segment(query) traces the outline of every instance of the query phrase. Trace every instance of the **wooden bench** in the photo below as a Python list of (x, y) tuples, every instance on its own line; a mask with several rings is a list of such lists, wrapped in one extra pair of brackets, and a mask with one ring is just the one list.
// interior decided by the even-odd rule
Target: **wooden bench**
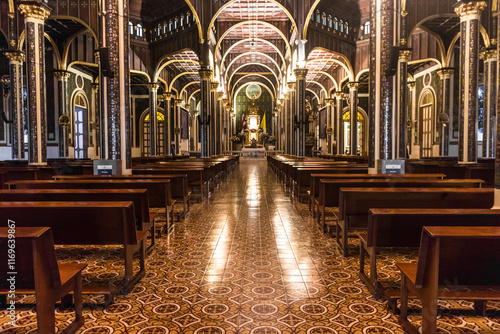
[[(10, 227), (0, 227), (0, 255), (2, 259), (0, 263), (0, 293), (7, 294), (9, 303), (14, 300), (13, 294), (35, 294), (36, 303), (37, 333), (52, 334), (56, 333), (55, 314), (55, 304), (73, 291), (75, 308), (75, 320), (68, 325), (62, 333), (74, 333), (84, 325), (84, 319), (82, 312), (82, 278), (81, 274), (87, 265), (78, 263), (58, 263), (56, 257), (51, 229), (47, 227), (19, 227), (9, 222)], [(15, 252), (15, 261), (8, 263), (9, 252), (12, 248)], [(14, 277), (15, 290), (11, 290), (11, 282), (7, 279)], [(14, 239), (10, 239), (9, 235), (15, 235)]]
[(474, 300), (476, 310), (482, 310), (485, 317), (486, 300), (500, 300), (500, 227), (480, 227), (434, 226), (432, 227), (424, 227), (421, 236), (418, 263), (397, 263), (398, 267), (401, 271), (401, 312), (398, 320), (405, 332), (415, 334), (420, 333), (416, 327), (408, 320), (407, 315), (409, 294), (416, 296), (422, 303), (422, 334), (437, 333), (437, 299)]
[[(386, 289), (379, 281), (377, 270), (377, 250), (382, 247), (418, 247), (423, 226), (500, 226), (500, 210), (484, 209), (409, 209), (405, 208), (393, 209), (381, 209), (369, 209), (368, 226), (367, 233), (360, 233), (360, 268), (359, 272), (360, 278), (377, 299), (383, 294), (389, 300), (391, 307), (395, 310), (395, 301), (399, 296), (399, 290)], [(366, 254), (370, 256), (370, 277), (364, 272)]]
[(182, 217), (185, 218), (190, 209), (189, 200), (191, 193), (188, 188), (187, 178), (187, 174), (161, 174), (155, 175), (149, 174), (151, 175), (57, 175), (52, 178), (55, 180), (82, 180), (86, 179), (93, 180), (105, 179), (118, 180), (135, 180), (139, 179), (156, 180), (169, 179), (171, 186), (171, 195), (172, 199), (181, 201), (183, 205), (183, 212)]
[(148, 194), (146, 189), (17, 189), (3, 190), (0, 190), (0, 202), (10, 202), (17, 201), (21, 202), (52, 201), (71, 201), (75, 202), (84, 201), (130, 201), (134, 203), (134, 207), (137, 229), (143, 231), (150, 231), (151, 237), (151, 243), (145, 252), (150, 253), (155, 247), (155, 229), (154, 220), (150, 219)]
[(122, 180), (113, 180), (61, 180), (57, 181), (51, 180), (25, 181), (11, 181), (7, 183), (11, 189), (148, 189), (148, 199), (150, 208), (154, 213), (151, 218), (152, 220), (159, 213), (165, 214), (166, 220), (166, 230), (170, 232), (173, 228), (173, 201), (171, 197), (171, 191), (170, 180), (150, 180), (146, 179)]
[(319, 198), (320, 184), (320, 179), (346, 179), (350, 178), (363, 179), (425, 179), (433, 180), (444, 179), (446, 176), (443, 174), (376, 174), (356, 173), (355, 175), (351, 175), (354, 173), (345, 174), (323, 173), (325, 174), (315, 173), (311, 173), (310, 191), (308, 192), (309, 198), (309, 211), (312, 212), (313, 218), (317, 217), (316, 216), (316, 210), (317, 209), (313, 208), (315, 201)]
[[(125, 272), (121, 289), (125, 295), (145, 274), (145, 247), (146, 231), (137, 231), (134, 211), (133, 202), (0, 202), (0, 216), (15, 221), (18, 227), (29, 227), (44, 226), (51, 227), (55, 245), (119, 245), (124, 247), (124, 262)], [(138, 251), (140, 268), (134, 276), (133, 269), (133, 255)], [(114, 294), (120, 289), (112, 290), (103, 287), (102, 290)], [(4, 220), (0, 223), (5, 227), (8, 221)]]
[(348, 233), (355, 229), (367, 229), (369, 209), (374, 208), (473, 208), (489, 209), (493, 206), (494, 198), (494, 194), (493, 189), (489, 188), (353, 188), (349, 187), (340, 189), (339, 202), (339, 210), (338, 219), (333, 221), (335, 227), (337, 244), (345, 255), (346, 254), (348, 245)]

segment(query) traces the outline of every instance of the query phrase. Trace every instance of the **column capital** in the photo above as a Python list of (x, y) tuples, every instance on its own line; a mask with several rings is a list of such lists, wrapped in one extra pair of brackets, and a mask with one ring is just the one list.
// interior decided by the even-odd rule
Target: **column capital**
[(162, 93), (161, 95), (159, 95), (157, 96), (157, 100), (158, 102), (162, 102), (166, 100), (165, 99)]
[(454, 68), (450, 68), (448, 67), (446, 68), (442, 68), (437, 71), (439, 75), (441, 80), (451, 77), (454, 73)]
[(308, 70), (307, 68), (298, 68), (294, 70), (294, 73), (298, 81), (299, 80), (305, 80), (306, 76), (307, 76)]
[(487, 49), (480, 53), (480, 58), (484, 60), (485, 61), (492, 60), (496, 60), (497, 58), (498, 53), (496, 48), (489, 48), (491, 49)]
[(227, 98), (223, 98), (225, 99), (222, 99), (222, 102), (225, 107), (227, 105), (229, 100)]
[(219, 87), (219, 83), (214, 81), (215, 82), (211, 82), (210, 88), (211, 86), (211, 91), (213, 92), (217, 91), (218, 87)]
[(408, 88), (413, 89), (415, 88), (416, 84), (416, 82), (414, 81), (409, 81), (407, 84)]
[(287, 84), (287, 86), (289, 90), (290, 91), (296, 90), (295, 89), (296, 82), (294, 81), (289, 82)]
[(218, 92), (217, 93), (217, 99), (219, 100), (223, 100), (224, 92), (220, 91)]
[(59, 80), (57, 81), (63, 81), (68, 79), (71, 73), (69, 71), (63, 70), (54, 70), (53, 72), (54, 76)]
[(185, 106), (185, 110), (186, 108), (189, 112), (191, 106), (189, 105), (191, 104), (186, 104)]
[(212, 72), (211, 70), (203, 69), (198, 71), (199, 74), (201, 79), (204, 80), (210, 80), (212, 77)]
[(409, 59), (412, 55), (412, 50), (410, 49), (400, 49), (399, 52), (399, 59), (403, 60), (404, 61), (408, 61)]
[(9, 51), (4, 53), (7, 58), (8, 58), (9, 62), (17, 62), (21, 63), (25, 61), (25, 55), (23, 52), (19, 51)]
[(27, 1), (19, 5), (19, 12), (26, 18), (31, 18), (38, 19), (44, 21), (47, 19), (50, 14), (50, 8), (45, 4), (32, 1)]
[(324, 102), (328, 107), (328, 105), (333, 106), (335, 103), (335, 99), (327, 98), (326, 99), (325, 97)]
[(481, 14), (481, 12), (485, 9), (487, 5), (485, 1), (474, 1), (462, 0), (460, 1), (459, 1), (454, 5), (454, 9), (458, 16), (462, 17), (473, 14)]
[(172, 94), (171, 92), (167, 92), (163, 94), (164, 99), (166, 100), (170, 100), (172, 98)]
[(342, 92), (336, 92), (334, 93), (337, 100), (339, 99), (343, 99), (345, 94)]
[(359, 87), (359, 82), (349, 82), (347, 85), (350, 91), (357, 91)]
[(177, 107), (180, 107), (183, 101), (182, 99), (175, 99), (174, 102)]
[(159, 83), (155, 82), (149, 82), (151, 83), (147, 83), (146, 85), (149, 91), (158, 90), (158, 89), (160, 85)]

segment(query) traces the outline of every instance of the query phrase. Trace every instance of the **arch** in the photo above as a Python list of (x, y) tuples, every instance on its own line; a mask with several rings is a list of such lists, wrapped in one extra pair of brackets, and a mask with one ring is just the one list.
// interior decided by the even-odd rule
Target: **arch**
[(423, 62), (431, 61), (437, 63), (435, 64), (441, 67), (443, 67), (442, 66), (441, 62), (437, 59), (433, 58), (424, 58), (426, 59), (421, 59), (408, 62), (408, 64), (413, 65), (413, 64), (417, 64)]
[[(194, 91), (189, 97), (188, 101), (190, 101), (193, 97), (194, 99), (194, 95), (199, 92), (200, 92), (201, 89), (198, 89)], [(195, 100), (196, 102), (196, 99)]]
[[(176, 80), (185, 75), (198, 74), (197, 72), (183, 72), (177, 75), (177, 76), (173, 78), (169, 85), (168, 90), (169, 91), (170, 91), (174, 84)], [(181, 91), (182, 92), (183, 88)]]
[(369, 72), (369, 69), (363, 69), (365, 70), (361, 70), (356, 76), (355, 81), (358, 82), (359, 82), (362, 75)]
[(66, 42), (65, 47), (64, 45), (63, 53), (61, 59), (60, 67), (59, 69), (63, 70), (67, 67), (66, 66), (67, 61), (71, 44), (75, 39), (81, 35), (85, 34), (87, 31), (87, 29), (81, 29), (81, 30), (72, 35)]
[[(259, 38), (253, 38), (253, 39), (254, 40), (266, 43), (267, 44), (274, 48), (280, 56), (283, 62), (283, 64), (286, 64), (285, 59), (280, 50), (274, 44), (267, 40)], [(232, 49), (238, 45), (247, 41), (251, 41), (252, 40), (252, 38), (245, 38), (247, 39), (243, 39), (233, 44), (226, 52), (222, 58), (221, 63), (223, 65), (226, 57)]]
[[(67, 134), (73, 139), (74, 154), (75, 158), (80, 159), (87, 158), (88, 154), (89, 140), (88, 135), (91, 133), (88, 131), (90, 119), (89, 120), (90, 105), (89, 101), (83, 89), (75, 89), (71, 96), (71, 110), (70, 114), (71, 120), (71, 133)], [(77, 104), (77, 98), (81, 97), (82, 104)], [(77, 110), (77, 107), (81, 107), (81, 110)]]
[(194, 18), (194, 20), (197, 25), (198, 30), (199, 40), (200, 43), (204, 43), (204, 39), (203, 30), (201, 24), (201, 22), (195, 9), (190, 0), (185, 0), (185, 1), (189, 7)]
[(269, 69), (270, 73), (273, 74), (276, 79), (276, 82), (279, 82), (278, 76), (274, 73), (272, 69), (268, 66), (267, 65), (254, 62), (249, 62), (251, 63), (247, 63), (240, 66), (231, 74), (231, 76), (227, 82), (229, 84), (232, 80), (232, 78), (238, 71), (240, 69), (243, 67), (250, 65), (257, 65), (262, 66), (268, 69)]
[(348, 74), (350, 80), (354, 81), (354, 71), (352, 65), (349, 60), (344, 54), (330, 50), (321, 47), (317, 47), (313, 49), (312, 49), (306, 59), (308, 58), (311, 53), (315, 50), (319, 50), (332, 54), (341, 58), (345, 63), (342, 62), (336, 59), (330, 58), (332, 59), (316, 59), (306, 61), (309, 63), (311, 62), (322, 61), (332, 61), (340, 65), (345, 69)]
[(329, 79), (333, 81), (334, 87), (331, 89), (338, 89), (338, 84), (331, 74), (328, 73), (324, 71), (309, 71), (308, 73), (314, 74), (315, 73), (326, 75)]
[[(242, 25), (244, 25), (250, 23), (257, 24), (261, 24), (269, 27), (275, 30), (285, 42), (287, 49), (290, 53), (291, 55), (291, 49), (287, 39), (285, 35), (275, 26), (267, 22), (258, 20), (252, 20), (250, 21), (243, 21), (236, 24), (232, 26), (226, 31), (224, 33), (219, 39), (216, 46), (215, 50), (219, 50), (220, 48), (221, 43), (228, 33), (234, 29)], [(239, 0), (234, 0), (237, 1)], [(272, 0), (267, 0), (270, 1)]]
[(182, 95), (186, 90), (186, 88), (190, 86), (195, 84), (199, 84), (199, 82), (197, 81), (194, 81), (190, 82), (184, 86), (181, 90), (180, 94), (182, 97)]
[(159, 66), (160, 67), (155, 70), (154, 78), (154, 82), (156, 82), (159, 78), (159, 74), (160, 74), (162, 69), (166, 67), (167, 65), (178, 62), (190, 62), (195, 64), (199, 66), (200, 65), (198, 61), (193, 60), (189, 59), (182, 60), (178, 59), (174, 59), (166, 62)]
[[(356, 122), (362, 124), (361, 135), (358, 134), (358, 145), (360, 137), (362, 140), (361, 145), (361, 150), (360, 155), (367, 155), (368, 149), (369, 132), (368, 123), (369, 120), (367, 112), (362, 108), (358, 105), (357, 112), (357, 117), (358, 121)], [(342, 111), (342, 118), (341, 116), (343, 127), (347, 122), (349, 125), (349, 121), (344, 121), (346, 117), (345, 114), (350, 112), (350, 106), (345, 106)], [(344, 140), (344, 146), (342, 149), (344, 150), (349, 142), (349, 141)], [(344, 131), (344, 135), (346, 135), (348, 131)], [(359, 116), (361, 115), (361, 121)]]
[[(437, 118), (436, 93), (432, 87), (425, 87), (421, 92), (418, 99), (417, 110), (418, 114), (417, 119), (419, 123), (419, 128), (417, 129), (420, 147), (420, 152), (421, 156), (432, 156), (433, 154), (432, 150), (437, 137), (437, 128), (436, 124)], [(426, 102), (425, 98), (430, 95), (431, 100)], [(425, 109), (426, 107), (430, 107), (430, 109)], [(430, 130), (428, 128), (430, 124)]]
[(234, 87), (236, 87), (239, 82), (243, 79), (250, 76), (258, 76), (263, 78), (267, 80), (271, 85), (274, 88), (274, 92), (276, 96), (277, 94), (277, 90), (274, 84), (268, 78), (261, 74), (246, 74), (237, 80), (233, 86), (233, 90), (234, 92)]
[(226, 81), (227, 79), (228, 71), (237, 59), (249, 54), (254, 54), (262, 56), (267, 58), (271, 60), (277, 68), (279, 72), (281, 68), (273, 58), (266, 54), (259, 52), (251, 51), (244, 53), (243, 53), (234, 58), (228, 66), (227, 65), (225, 76)]
[[(230, 5), (241, 0), (230, 0), (220, 8), (212, 18), (208, 27), (207, 31), (207, 35), (208, 37), (211, 30), (214, 25), (216, 20), (222, 11)], [(266, 0), (276, 5), (282, 9), (289, 18), (292, 25), (293, 29), (298, 32), (298, 29), (295, 21), (293, 17), (286, 8), (277, 1), (275, 0)], [(318, 2), (321, 0), (317, 0)], [(285, 37), (285, 41), (287, 40)], [(185, 0), (188, 1), (190, 0)], [(219, 38), (222, 39), (224, 38)]]
[(315, 0), (314, 4), (311, 7), (308, 14), (307, 14), (304, 27), (302, 35), (302, 39), (307, 39), (307, 35), (309, 24), (311, 20), (307, 19), (308, 18), (309, 18), (313, 15), (314, 15), (316, 8), (320, 2), (322, 0)]
[(143, 71), (135, 70), (131, 69), (130, 72), (132, 74), (137, 74), (145, 76), (148, 80), (148, 82), (151, 82), (151, 78), (150, 78), (149, 74)]
[(312, 89), (308, 88), (306, 88), (306, 92), (307, 91), (311, 92), (318, 101), (320, 101), (318, 96)]
[[(141, 155), (149, 155), (149, 146), (145, 147), (144, 142), (145, 144), (145, 129), (149, 130), (148, 120), (145, 118), (150, 115), (150, 109), (148, 106), (141, 114), (139, 118), (139, 135)], [(164, 109), (160, 107), (157, 107), (157, 117), (158, 121), (157, 136), (157, 150), (160, 152), (164, 152), (164, 144), (165, 140), (162, 136), (166, 136), (165, 132), (164, 123), (165, 116)]]
[(270, 93), (273, 100), (276, 100), (276, 98), (274, 94), (272, 92), (267, 85), (265, 85), (259, 82), (249, 82), (244, 84), (240, 87), (239, 87), (232, 98), (233, 100), (231, 104), (234, 106), (235, 102), (236, 104), (235, 98), (243, 88), (251, 84), (256, 84), (265, 88)]
[[(318, 82), (313, 80), (307, 80), (306, 79), (307, 83), (312, 83), (317, 85), (320, 86), (321, 90), (325, 92), (325, 94), (328, 93), (328, 89), (327, 91), (326, 88)], [(318, 100), (319, 102), (319, 99)]]

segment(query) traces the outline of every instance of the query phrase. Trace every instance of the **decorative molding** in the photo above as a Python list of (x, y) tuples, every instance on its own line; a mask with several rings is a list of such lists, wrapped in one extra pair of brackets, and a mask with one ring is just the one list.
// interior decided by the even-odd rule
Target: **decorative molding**
[(442, 68), (437, 71), (440, 78), (442, 80), (446, 78), (453, 76), (454, 72), (454, 68)]
[(406, 49), (401, 49), (399, 52), (399, 59), (401, 60), (408, 61), (409, 59), (412, 55), (412, 50)]
[(349, 90), (353, 91), (357, 91), (359, 87), (359, 82), (349, 82), (347, 85), (349, 89)]
[(164, 99), (166, 100), (170, 100), (172, 98), (172, 94), (171, 92), (167, 92), (163, 94)]
[(60, 81), (67, 80), (70, 76), (71, 73), (69, 71), (63, 70), (54, 70), (53, 73), (56, 78)]
[(6, 52), (4, 53), (10, 62), (19, 62), (21, 63), (25, 61), (25, 54), (21, 52), (17, 51), (9, 51), (11, 52)]
[(27, 18), (31, 18), (38, 19), (44, 21), (49, 17), (50, 13), (50, 11), (48, 7), (42, 4), (43, 5), (37, 4), (20, 4), (19, 7), (19, 12)]
[(213, 92), (217, 91), (218, 87), (219, 87), (219, 83), (217, 82), (211, 82), (211, 91)]
[(210, 70), (202, 69), (204, 70), (199, 70), (199, 74), (201, 79), (204, 80), (202, 79), (208, 80), (212, 78), (212, 71)]
[(496, 48), (494, 49), (487, 49), (480, 53), (480, 59), (482, 59), (486, 61), (489, 60), (496, 60), (497, 58), (498, 52)]
[(307, 76), (308, 70), (307, 68), (298, 68), (294, 70), (294, 73), (298, 81), (299, 80), (305, 80), (306, 76)]
[(481, 12), (485, 9), (487, 5), (485, 1), (480, 1), (464, 2), (463, 0), (458, 2), (455, 5), (455, 12), (461, 17), (462, 17), (473, 14), (481, 14)]

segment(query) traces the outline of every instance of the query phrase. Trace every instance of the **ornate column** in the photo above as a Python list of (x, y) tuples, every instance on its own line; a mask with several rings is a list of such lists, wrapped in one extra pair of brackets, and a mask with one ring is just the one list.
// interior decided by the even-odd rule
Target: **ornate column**
[(201, 157), (204, 158), (210, 156), (209, 148), (208, 135), (208, 124), (207, 124), (210, 108), (210, 96), (212, 71), (207, 69), (203, 69), (199, 71), (201, 80), (200, 84), (201, 84), (200, 92), (201, 96), (200, 117), (200, 133), (201, 153)]
[(399, 61), (397, 83), (397, 96), (398, 134), (396, 138), (397, 142), (397, 159), (406, 159), (407, 153), (407, 144), (408, 139), (406, 135), (407, 133), (407, 92), (408, 70), (408, 62), (411, 56), (411, 50), (403, 49), (399, 53)]
[(175, 102), (174, 119), (174, 125), (175, 147), (175, 151), (176, 155), (180, 155), (181, 134), (181, 105), (183, 101), (182, 99), (175, 99), (174, 102)]
[(9, 59), (10, 75), (10, 93), (11, 91), (10, 105), (12, 121), (11, 132), (12, 156), (12, 160), (22, 160), (25, 158), (24, 149), (24, 122), (23, 83), (23, 71), (24, 53), (17, 51), (5, 52), (6, 57)]
[(130, 112), (130, 80), (129, 61), (128, 0), (103, 0), (103, 6), (102, 27), (101, 46), (108, 49), (109, 66), (112, 77), (101, 76), (101, 93), (103, 116), (101, 120), (101, 127), (105, 144), (101, 149), (101, 155), (103, 159), (120, 160), (123, 174), (130, 174), (131, 165)]
[(50, 13), (50, 9), (43, 3), (27, 2), (19, 5), (19, 11), (25, 17), (26, 47), (27, 90), (28, 116), (28, 158), (29, 164), (38, 165), (44, 165), (47, 161), (47, 150), (46, 97), (45, 74), (45, 51), (44, 22)]
[(306, 124), (307, 120), (306, 109), (306, 101), (305, 97), (306, 87), (306, 78), (308, 69), (304, 68), (299, 68), (294, 70), (294, 73), (297, 79), (296, 86), (296, 109), (298, 117), (299, 127), (297, 133), (297, 150), (296, 155), (299, 157), (305, 157), (305, 144)]
[(497, 96), (496, 98), (497, 84), (496, 80), (497, 72), (497, 49), (488, 49), (481, 55), (484, 60), (484, 93), (483, 116), (483, 134), (482, 157), (485, 158), (491, 158), (495, 156), (496, 121), (497, 113)]
[(407, 135), (409, 147), (409, 155), (411, 158), (413, 150), (413, 146), (418, 144), (416, 135), (418, 130), (416, 127), (417, 126), (416, 122), (417, 114), (416, 91), (416, 81), (412, 81), (407, 84), (409, 91), (409, 103), (408, 118), (409, 122), (407, 122), (407, 130), (408, 135)]
[(287, 143), (287, 139), (286, 135), (288, 132), (289, 127), (288, 124), (288, 115), (290, 112), (289, 107), (290, 109), (290, 105), (289, 101), (290, 97), (290, 92), (285, 92), (287, 93), (284, 93), (285, 102), (281, 112), (281, 127), (279, 135), (280, 137), (280, 150), (285, 154), (289, 154), (288, 152)]
[(216, 155), (216, 145), (217, 147), (216, 138), (216, 127), (217, 119), (216, 115), (217, 109), (217, 96), (218, 82), (211, 82), (210, 86), (211, 88), (210, 105), (210, 109), (209, 113), (210, 117), (209, 128), (209, 156)]
[(395, 87), (394, 78), (385, 74), (390, 66), (390, 57), (391, 47), (395, 42), (395, 35), (397, 31), (396, 22), (398, 16), (396, 12), (395, 1), (385, 0), (371, 0), (370, 12), (371, 22), (370, 29), (371, 33), (370, 44), (370, 61), (369, 65), (370, 75), (370, 104), (369, 108), (370, 112), (369, 119), (369, 161), (368, 165), (370, 172), (375, 172), (377, 168), (377, 164), (379, 160), (394, 159), (393, 131), (395, 131), (393, 121), (394, 87)]
[(224, 115), (222, 107), (222, 98), (224, 94), (221, 90), (216, 93), (217, 102), (216, 103), (217, 106), (216, 111), (216, 146), (215, 155), (219, 155), (223, 153), (223, 130), (224, 132), (223, 121)]
[[(495, 157), (495, 175), (494, 204), (493, 208), (500, 208), (500, 118), (500, 110), (498, 110), (500, 107), (500, 66), (497, 66), (497, 83), (496, 87), (497, 105), (497, 113), (496, 124), (495, 147), (496, 152)], [(500, 63), (500, 43), (497, 42), (497, 63)], [(498, 36), (500, 32), (500, 25), (496, 21), (497, 32), (496, 36)], [(497, 21), (500, 14), (500, 6), (497, 6), (497, 13), (496, 11)]]
[(288, 124), (288, 132), (285, 137), (285, 141), (287, 144), (288, 150), (288, 154), (292, 155), (296, 155), (297, 153), (296, 149), (297, 145), (297, 138), (295, 125), (296, 107), (296, 82), (288, 82), (289, 96), (289, 111), (287, 116)]
[(333, 119), (332, 111), (334, 100), (330, 98), (325, 98), (324, 103), (325, 101), (326, 111), (326, 134), (327, 152), (328, 154), (332, 154), (333, 145), (333, 132), (332, 117)]
[(454, 5), (455, 11), (460, 17), (461, 26), (460, 53), (459, 118), (460, 116), (459, 137), (459, 163), (475, 163), (477, 160), (477, 120), (478, 96), (479, 52), (480, 17), (483, 10), (486, 6), (486, 1), (459, 1)]
[(334, 128), (335, 134), (335, 138), (337, 150), (337, 154), (344, 154), (344, 139), (343, 116), (343, 107), (344, 93), (340, 92), (336, 92), (335, 95), (336, 100), (335, 123)]
[(449, 123), (451, 108), (450, 106), (452, 90), (451, 83), (451, 79), (454, 73), (454, 68), (443, 68), (438, 71), (441, 80), (441, 84), (442, 104), (438, 111), (438, 122), (440, 125), (439, 133), (440, 139), (440, 156), (448, 156), (449, 138), (449, 130), (446, 129), (446, 124)]
[(147, 84), (149, 95), (149, 137), (150, 145), (149, 156), (153, 157), (157, 155), (157, 135), (158, 131), (157, 110), (157, 91), (159, 87), (159, 83), (153, 82)]
[(171, 119), (171, 103), (172, 93), (168, 92), (163, 94), (164, 102), (164, 129), (165, 133), (164, 138), (164, 154), (166, 155), (170, 155), (171, 151), (172, 131), (171, 132), (172, 125), (170, 121)]
[(95, 156), (98, 157), (99, 155), (99, 149), (100, 139), (99, 135), (100, 129), (100, 114), (99, 83), (92, 83), (91, 88), (92, 86), (92, 105), (93, 113), (92, 111), (93, 119), (92, 124), (93, 138), (91, 143), (95, 148)]
[(349, 91), (350, 111), (350, 138), (349, 136), (350, 144), (349, 142), (350, 148), (350, 155), (357, 155), (357, 144), (358, 140), (357, 127), (357, 120), (358, 98), (358, 92), (359, 82), (348, 82)]
[(68, 129), (70, 117), (69, 116), (68, 94), (67, 87), (67, 81), (70, 75), (70, 72), (63, 70), (54, 70), (54, 75), (57, 79), (58, 85), (58, 100), (59, 122), (59, 157), (64, 158), (69, 158), (68, 141)]

